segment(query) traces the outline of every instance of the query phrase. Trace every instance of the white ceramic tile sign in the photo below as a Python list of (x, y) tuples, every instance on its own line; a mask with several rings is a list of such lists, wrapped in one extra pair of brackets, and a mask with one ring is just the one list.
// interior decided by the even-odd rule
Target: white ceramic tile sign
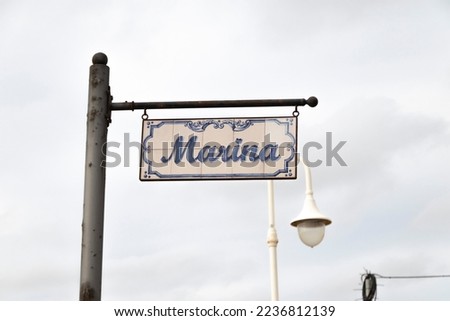
[(239, 118), (205, 119), (143, 120), (140, 180), (145, 181), (178, 180), (255, 179), (289, 179), (296, 178), (297, 147), (297, 117), (285, 117), (281, 118)]

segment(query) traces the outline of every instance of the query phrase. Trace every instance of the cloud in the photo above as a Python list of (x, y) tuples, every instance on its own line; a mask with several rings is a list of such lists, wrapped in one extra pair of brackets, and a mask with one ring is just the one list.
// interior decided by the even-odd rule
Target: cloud
[(444, 233), (448, 233), (448, 226), (450, 226), (450, 195), (444, 191), (442, 194), (437, 197), (431, 198), (425, 208), (418, 212), (415, 218), (411, 223), (412, 227), (420, 233), (434, 233), (438, 232)]
[[(302, 180), (275, 183), (281, 299), (302, 300), (352, 300), (360, 296), (354, 291), (364, 267), (379, 273), (448, 273), (445, 244), (448, 240), (447, 166), (450, 115), (444, 102), (448, 101), (448, 43), (448, 9), (443, 2), (376, 2), (346, 1), (321, 3), (290, 1), (202, 2), (152, 1), (148, 3), (115, 1), (94, 3), (11, 1), (1, 3), (0, 33), (2, 40), (0, 87), (3, 103), (0, 125), (2, 159), (0, 169), (0, 251), (9, 261), (0, 267), (0, 299), (77, 299), (79, 274), (88, 68), (93, 54), (102, 50), (108, 54), (111, 71), (111, 86), (115, 101), (281, 98), (296, 98), (315, 94), (320, 100), (317, 109), (301, 108), (299, 142), (317, 141), (326, 146), (326, 132), (333, 132), (333, 144), (347, 140), (340, 154), (349, 166), (322, 166), (312, 169), (315, 195), (319, 208), (333, 220), (321, 245), (314, 250), (303, 248), (289, 222), (302, 207), (304, 189)], [(104, 298), (151, 300), (269, 299), (266, 182), (214, 182), (142, 183), (138, 181), (138, 150), (133, 150), (130, 167), (108, 168), (105, 217)], [(446, 299), (448, 295), (439, 283), (398, 283), (387, 281), (380, 299)], [(196, 110), (149, 111), (149, 117), (254, 116), (292, 113), (292, 108), (281, 109), (200, 111)], [(131, 140), (140, 141), (140, 112), (116, 112), (109, 128), (109, 140), (123, 143), (124, 133), (130, 133)], [(325, 147), (311, 155), (324, 158)]]

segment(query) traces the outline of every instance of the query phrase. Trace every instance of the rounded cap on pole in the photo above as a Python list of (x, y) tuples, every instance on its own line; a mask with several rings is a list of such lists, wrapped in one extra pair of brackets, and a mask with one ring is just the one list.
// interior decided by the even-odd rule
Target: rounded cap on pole
[(95, 54), (92, 59), (93, 64), (99, 64), (106, 65), (108, 61), (108, 60), (107, 56), (103, 53), (101, 52), (99, 52)]
[(306, 103), (311, 107), (316, 107), (318, 104), (318, 99), (316, 97), (312, 96), (310, 97), (306, 100)]

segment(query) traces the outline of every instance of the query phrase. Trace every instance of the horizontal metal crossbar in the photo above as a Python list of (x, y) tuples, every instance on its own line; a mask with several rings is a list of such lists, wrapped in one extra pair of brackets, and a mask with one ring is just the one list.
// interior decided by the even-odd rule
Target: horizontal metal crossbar
[(111, 111), (129, 110), (162, 109), (203, 108), (233, 108), (264, 107), (295, 106), (303, 106), (307, 105), (311, 107), (317, 106), (318, 102), (317, 97), (311, 97), (307, 99), (279, 99), (257, 100), (230, 100), (194, 101), (184, 101), (162, 102), (129, 102), (111, 103), (110, 107)]

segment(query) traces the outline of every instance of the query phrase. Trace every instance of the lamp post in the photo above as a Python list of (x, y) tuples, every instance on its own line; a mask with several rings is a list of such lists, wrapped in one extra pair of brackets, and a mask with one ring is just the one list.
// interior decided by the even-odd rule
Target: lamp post
[(291, 223), (291, 225), (297, 228), (300, 239), (306, 245), (312, 248), (317, 245), (323, 240), (325, 232), (325, 226), (331, 224), (331, 220), (320, 212), (316, 204), (313, 196), (311, 172), (309, 167), (304, 162), (301, 158), (305, 173), (305, 181), (306, 189), (305, 194), (306, 196), (304, 205), (300, 213)]
[[(290, 224), (297, 228), (298, 234), (302, 242), (306, 245), (312, 248), (317, 245), (323, 240), (325, 232), (325, 226), (331, 224), (331, 220), (320, 212), (316, 204), (313, 196), (311, 172), (309, 167), (301, 160), (305, 173), (306, 196), (304, 205), (300, 213)], [(271, 301), (279, 301), (278, 280), (277, 257), (277, 249), (278, 239), (275, 227), (274, 193), (273, 180), (268, 180), (268, 201), (269, 227), (267, 237), (267, 243), (269, 247), (271, 283)]]
[(270, 263), (271, 285), (271, 301), (279, 301), (278, 282), (277, 257), (277, 248), (278, 240), (277, 233), (275, 227), (275, 218), (274, 201), (273, 180), (268, 180), (268, 201), (269, 223), (269, 227), (267, 237), (267, 243), (269, 247)]

